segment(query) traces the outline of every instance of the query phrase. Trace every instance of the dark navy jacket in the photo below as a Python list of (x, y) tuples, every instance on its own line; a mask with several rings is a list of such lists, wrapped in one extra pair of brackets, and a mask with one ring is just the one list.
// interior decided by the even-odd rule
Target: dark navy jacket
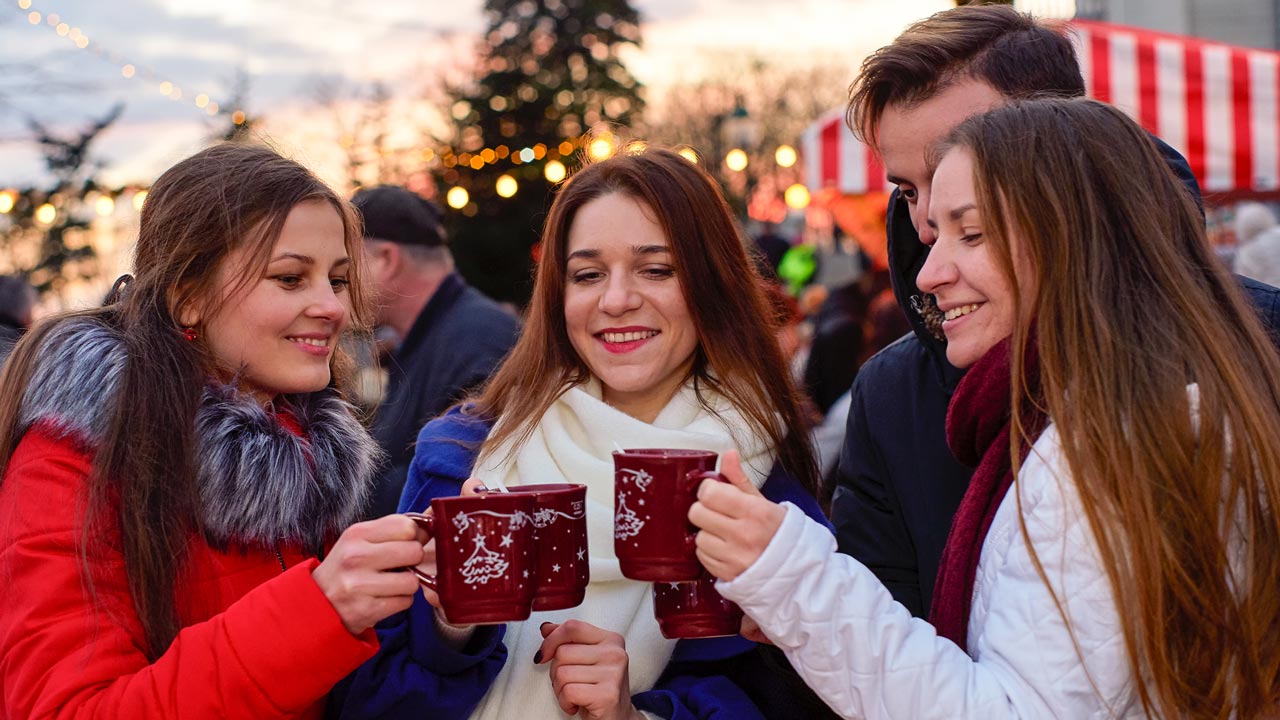
[[(330, 700), (330, 716), (346, 718), (465, 718), (472, 712), (502, 668), (507, 652), (501, 641), (505, 626), (481, 626), (461, 653), (445, 646), (437, 636), (431, 607), (419, 593), (411, 609), (379, 626), (380, 652), (343, 683)], [(654, 689), (633, 695), (633, 705), (642, 710), (677, 720), (745, 720), (782, 718), (809, 719), (829, 716), (827, 711), (774, 649), (737, 637), (679, 640), (670, 662)], [(488, 434), (492, 424), (454, 409), (421, 429), (399, 511), (423, 511), (434, 497), (457, 495), (471, 472), (479, 445)], [(774, 502), (791, 501), (817, 520), (825, 521), (815, 499), (793, 478), (776, 466), (761, 491)], [(530, 663), (531, 657), (512, 660)]]
[(413, 441), (423, 426), (488, 378), (514, 344), (519, 334), (519, 322), (494, 302), (467, 284), (456, 274), (450, 274), (443, 282), (428, 302), (401, 344), (387, 363), (388, 381), (386, 396), (378, 409), (372, 430), (377, 441), (388, 454), (388, 464), (376, 485), (369, 517), (376, 517), (395, 512), (413, 453)]
[[(895, 297), (912, 322), (914, 330), (864, 363), (854, 380), (845, 440), (836, 473), (836, 486), (830, 510), (840, 550), (867, 565), (899, 601), (918, 617), (927, 618), (939, 563), (953, 518), (973, 471), (953, 458), (946, 443), (945, 422), (949, 400), (963, 372), (946, 361), (944, 343), (931, 337), (909, 300), (919, 292), (915, 280), (929, 249), (920, 242), (906, 207), (895, 191), (891, 198), (887, 220), (889, 262)], [(1280, 342), (1280, 290), (1242, 277), (1240, 281), (1274, 338)], [(1165, 158), (1199, 202), (1199, 187), (1184, 159), (1175, 150), (1156, 139)]]

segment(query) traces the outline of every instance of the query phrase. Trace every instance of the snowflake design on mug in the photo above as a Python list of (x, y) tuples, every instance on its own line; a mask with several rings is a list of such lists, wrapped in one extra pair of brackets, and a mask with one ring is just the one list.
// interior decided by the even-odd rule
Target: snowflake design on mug
[(465, 583), (469, 585), (480, 584), (486, 584), (490, 580), (495, 580), (504, 576), (509, 566), (509, 562), (502, 558), (500, 553), (490, 550), (486, 547), (487, 537), (483, 535), (478, 535), (473, 538), (475, 546), (471, 555), (462, 565), (461, 572)]
[(615, 512), (614, 533), (616, 540), (624, 540), (637, 535), (645, 525), (645, 521), (640, 519), (626, 504), (626, 494), (619, 492), (617, 498), (617, 507)]

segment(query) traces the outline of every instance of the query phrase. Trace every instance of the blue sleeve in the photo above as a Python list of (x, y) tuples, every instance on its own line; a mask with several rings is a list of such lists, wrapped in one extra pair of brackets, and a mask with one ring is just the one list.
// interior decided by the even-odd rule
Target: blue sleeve
[[(810, 720), (815, 717), (813, 703), (816, 699), (778, 652), (770, 659), (768, 650), (739, 636), (679, 641), (669, 664), (653, 689), (633, 695), (633, 704), (637, 709), (675, 720), (751, 720), (769, 718), (792, 718)], [(765, 497), (775, 502), (791, 502), (831, 529), (817, 501), (795, 478), (776, 465), (761, 490)]]
[(682, 675), (671, 679), (663, 688), (633, 695), (633, 704), (637, 709), (674, 720), (766, 720), (756, 705), (739, 686), (725, 676), (713, 676), (701, 677)]
[(327, 717), (347, 720), (364, 718), (419, 720), (423, 717), (464, 718), (469, 716), (484, 696), (505, 663), (507, 652), (502, 642), (505, 626), (483, 626), (478, 628), (466, 647), (458, 651), (443, 643), (435, 630), (432, 608), (419, 593), (409, 610), (384, 622), (378, 627), (379, 652), (336, 687), (330, 698)]
[(462, 408), (454, 407), (440, 417), (427, 423), (419, 432), (398, 508), (399, 512), (424, 511), (434, 497), (459, 495), (463, 483), (469, 477), (480, 445), (487, 436), (492, 424), (481, 418), (465, 414)]
[[(506, 626), (479, 626), (467, 645), (459, 651), (446, 645), (436, 631), (433, 609), (419, 593), (410, 609), (384, 621), (378, 626), (379, 652), (336, 687), (330, 699), (326, 717), (349, 719), (377, 718), (381, 719), (434, 717), (466, 718), (484, 696), (506, 661), (507, 651), (502, 641)], [(432, 497), (456, 495), (474, 460), (474, 451), (464, 443), (479, 432), (455, 411), (423, 427), (400, 505), (401, 511), (425, 509)]]

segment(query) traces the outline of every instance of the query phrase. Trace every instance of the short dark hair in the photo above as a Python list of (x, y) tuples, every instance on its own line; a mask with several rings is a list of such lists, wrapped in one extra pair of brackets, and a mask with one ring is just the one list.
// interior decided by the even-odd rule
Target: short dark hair
[(1006, 5), (970, 5), (942, 11), (911, 25), (889, 45), (866, 57), (851, 87), (846, 119), (857, 138), (874, 145), (879, 121), (888, 105), (915, 104), (928, 100), (960, 78), (983, 80), (1009, 99), (1022, 99), (1035, 96), (1076, 97), (1085, 95), (1085, 85), (1072, 44), (1064, 34)]

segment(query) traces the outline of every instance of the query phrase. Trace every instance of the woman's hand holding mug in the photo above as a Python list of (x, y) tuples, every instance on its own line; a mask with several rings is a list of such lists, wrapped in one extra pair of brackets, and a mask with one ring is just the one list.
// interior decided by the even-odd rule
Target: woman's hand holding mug
[(413, 521), (401, 515), (390, 515), (385, 517), (353, 525), (343, 532), (325, 559), (312, 573), (313, 579), (338, 613), (345, 627), (354, 635), (359, 635), (383, 619), (410, 606), (419, 585), (413, 574), (400, 571), (405, 567), (419, 564), (423, 558), (423, 542), (427, 537)]
[(778, 530), (786, 513), (783, 507), (766, 499), (750, 481), (742, 469), (738, 452), (732, 450), (722, 454), (720, 470), (730, 483), (703, 480), (698, 492), (698, 499), (688, 511), (689, 522), (701, 529), (696, 538), (697, 558), (712, 575), (723, 580), (732, 580), (752, 565), (761, 555)]

